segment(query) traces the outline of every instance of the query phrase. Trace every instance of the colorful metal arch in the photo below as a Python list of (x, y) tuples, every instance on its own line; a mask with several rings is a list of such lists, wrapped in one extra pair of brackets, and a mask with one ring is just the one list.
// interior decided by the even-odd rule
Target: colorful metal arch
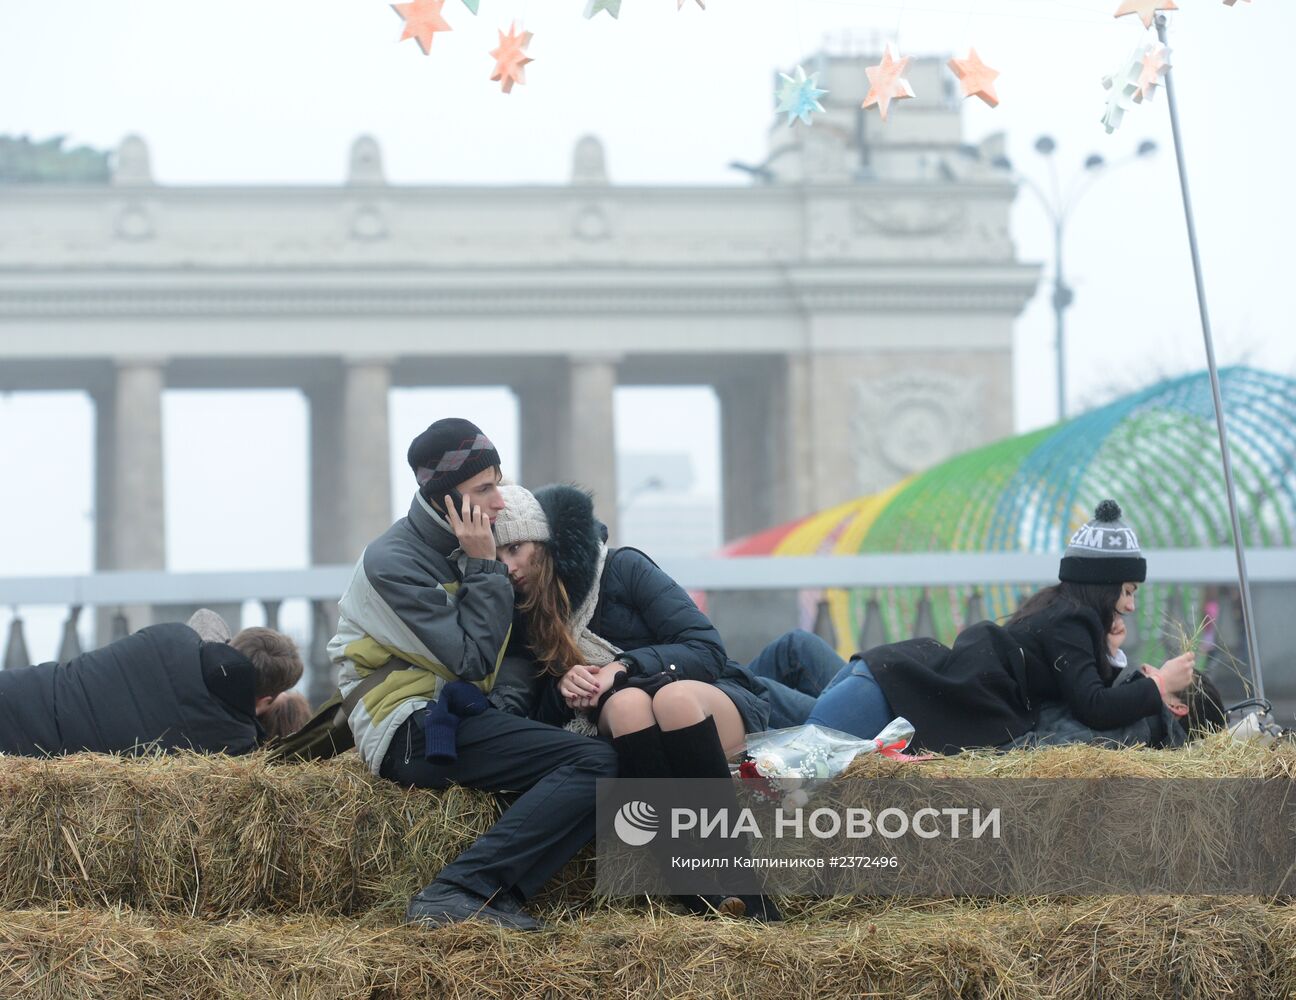
[[(1208, 375), (1203, 372), (1171, 379), (1051, 427), (1004, 440), (958, 456), (886, 489), (733, 543), (723, 551), (729, 555), (865, 554), (870, 552), (993, 551), (1058, 552), (1100, 499), (1116, 497), (1146, 548), (1221, 547), (1231, 546), (1228, 511)], [(1220, 372), (1246, 546), (1251, 547), (1291, 546), (1296, 522), (1296, 378), (1236, 366)], [(826, 599), (843, 654), (855, 649), (871, 590), (831, 591), (804, 594), (807, 624), (820, 599)], [(919, 594), (911, 588), (890, 589), (883, 601), (888, 636), (910, 635)], [(960, 626), (969, 591), (951, 587), (931, 600), (938, 633), (948, 641)], [(1137, 623), (1138, 630), (1155, 648), (1172, 587), (1147, 587)], [(1019, 587), (992, 587), (983, 597), (988, 617), (1007, 616), (1023, 596)], [(1193, 607), (1190, 596), (1180, 593), (1184, 608)]]

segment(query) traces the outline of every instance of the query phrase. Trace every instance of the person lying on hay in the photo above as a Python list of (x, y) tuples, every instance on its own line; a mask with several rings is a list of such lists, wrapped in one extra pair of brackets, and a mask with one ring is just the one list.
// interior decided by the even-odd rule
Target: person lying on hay
[(311, 707), (305, 696), (295, 691), (286, 691), (276, 697), (270, 707), (260, 717), (260, 721), (269, 739), (273, 740), (287, 738), (301, 729), (312, 717)]
[[(1084, 725), (1075, 715), (1066, 701), (1046, 701), (1040, 709), (1039, 720), (1034, 729), (1005, 747), (1057, 746), (1081, 743), (1117, 748), (1144, 745), (1178, 748), (1191, 739), (1225, 727), (1226, 719), (1223, 697), (1212, 681), (1205, 676), (1197, 676), (1186, 690), (1166, 696), (1160, 719), (1148, 717), (1131, 724), (1107, 730), (1100, 730)], [(1130, 665), (1121, 647), (1128, 635), (1122, 616), (1117, 614), (1108, 637), (1109, 661), (1118, 674), (1112, 685), (1126, 683), (1143, 673), (1144, 668)], [(1158, 744), (1157, 721), (1165, 736)]]
[(915, 727), (914, 747), (949, 754), (965, 748), (994, 748), (1014, 745), (1058, 722), (1058, 715), (1044, 713), (1045, 707), (1063, 705), (1063, 714), (1093, 733), (1125, 731), (1121, 742), (1140, 742), (1151, 746), (1180, 745), (1186, 737), (1174, 719), (1187, 713), (1182, 695), (1194, 682), (1194, 653), (1187, 652), (1156, 667), (1146, 666), (1118, 674), (1109, 657), (1108, 637), (1118, 616), (1133, 612), (1138, 585), (1146, 579), (1146, 562), (1117, 502), (1107, 499), (1097, 506), (1094, 519), (1075, 532), (1060, 562), (1059, 583), (1029, 597), (1004, 626), (986, 620), (964, 629), (951, 649), (927, 637), (877, 647), (857, 655), (818, 699), (807, 721), (870, 739), (897, 715), (908, 719)]
[[(771, 730), (805, 725), (819, 696), (841, 678), (851, 677), (854, 667), (842, 659), (831, 646), (815, 634), (798, 630), (780, 638), (748, 666), (771, 700)], [(1055, 746), (1082, 743), (1113, 748), (1153, 745), (1158, 741), (1155, 717), (1144, 718), (1125, 726), (1100, 731), (1084, 724), (1075, 715), (1068, 701), (1046, 701), (1040, 706), (1038, 723), (1027, 734), (1002, 746), (1002, 750), (1033, 746)], [(1208, 677), (1198, 676), (1186, 691), (1166, 697), (1159, 722), (1166, 735), (1160, 745), (1172, 747), (1226, 726), (1225, 702), (1217, 687)], [(1130, 665), (1121, 649), (1127, 634), (1122, 615), (1116, 614), (1108, 638), (1108, 659), (1117, 674), (1114, 684), (1126, 683), (1142, 673), (1142, 668)]]
[(255, 749), (267, 736), (259, 721), (272, 708), (277, 697), (297, 683), (304, 669), (296, 644), (282, 633), (261, 627), (248, 628), (231, 637), (229, 627), (214, 612), (203, 609), (186, 623), (155, 624), (62, 664), (52, 662), (0, 672), (0, 753), (29, 756), (59, 755), (78, 752), (127, 753), (183, 749), (214, 753), (243, 754)]

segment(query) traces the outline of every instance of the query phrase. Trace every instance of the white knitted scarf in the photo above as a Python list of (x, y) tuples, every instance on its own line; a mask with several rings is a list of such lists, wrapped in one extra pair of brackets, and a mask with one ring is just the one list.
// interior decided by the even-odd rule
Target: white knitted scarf
[(598, 552), (592, 586), (582, 603), (572, 614), (568, 621), (568, 628), (586, 665), (603, 666), (616, 658), (623, 651), (588, 629), (600, 597), (599, 582), (603, 572), (608, 551), (606, 543), (601, 543)]
[[(601, 542), (595, 566), (594, 582), (584, 600), (568, 620), (568, 628), (585, 664), (603, 666), (615, 659), (623, 651), (588, 628), (600, 597), (599, 583), (603, 572), (607, 555), (607, 545)], [(587, 710), (578, 710), (574, 718), (563, 727), (582, 735), (597, 736), (597, 728)]]

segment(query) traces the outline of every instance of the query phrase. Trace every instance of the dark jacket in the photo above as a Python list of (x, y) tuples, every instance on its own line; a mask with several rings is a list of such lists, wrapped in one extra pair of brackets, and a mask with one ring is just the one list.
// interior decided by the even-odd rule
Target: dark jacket
[(0, 753), (39, 756), (80, 752), (128, 752), (155, 747), (165, 750), (190, 749), (207, 752), (245, 753), (255, 748), (262, 733), (255, 716), (255, 669), (248, 659), (225, 643), (204, 642), (189, 626), (173, 623), (150, 626), (97, 650), (87, 652), (62, 665), (53, 662), (0, 672)]
[(970, 747), (996, 747), (1013, 741), (1035, 728), (1044, 702), (1064, 702), (1079, 723), (1096, 730), (1111, 730), (1161, 713), (1162, 701), (1155, 683), (1146, 677), (1136, 677), (1128, 683), (1113, 687), (1114, 673), (1107, 660), (1107, 643), (1096, 612), (1062, 600), (1019, 622), (1002, 626), (986, 621), (966, 628), (950, 649), (931, 639), (914, 639), (872, 649), (861, 654), (897, 716), (903, 716), (915, 726), (915, 746), (948, 754)]
[[(1004, 745), (1000, 749), (1086, 744), (1114, 748), (1141, 746), (1160, 748), (1179, 748), (1187, 743), (1188, 737), (1181, 724), (1162, 702), (1160, 714), (1146, 716), (1126, 725), (1110, 729), (1094, 729), (1077, 720), (1067, 702), (1045, 701), (1039, 711), (1037, 724), (1033, 730)], [(1134, 682), (1141, 676), (1136, 668), (1131, 666), (1122, 669), (1113, 686)]]
[[(594, 633), (625, 652), (619, 656), (631, 677), (665, 673), (673, 677), (713, 683), (735, 703), (748, 733), (768, 728), (769, 702), (746, 669), (728, 658), (718, 631), (678, 583), (658, 567), (648, 556), (633, 548), (609, 549), (600, 580), (593, 580), (602, 525), (593, 520), (592, 505), (585, 493), (569, 486), (543, 488), (535, 493), (550, 524), (556, 571), (567, 587), (573, 607), (580, 605), (592, 585), (598, 587), (599, 599), (588, 627)], [(551, 676), (545, 679), (535, 717), (550, 724), (563, 725), (574, 716), (558, 692), (558, 680)]]

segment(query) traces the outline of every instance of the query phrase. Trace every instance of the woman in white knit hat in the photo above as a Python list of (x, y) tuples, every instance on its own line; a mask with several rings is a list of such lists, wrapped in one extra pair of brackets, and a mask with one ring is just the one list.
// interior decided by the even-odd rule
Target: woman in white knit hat
[[(516, 626), (536, 663), (546, 673), (535, 718), (610, 739), (619, 756), (622, 778), (730, 778), (726, 754), (742, 747), (746, 734), (767, 728), (770, 707), (761, 687), (744, 668), (728, 659), (717, 630), (678, 584), (640, 551), (630, 548), (608, 549), (605, 528), (595, 517), (590, 494), (571, 486), (548, 486), (533, 494), (518, 485), (501, 486), (507, 506), (494, 523), (498, 559), (506, 564), (519, 598)], [(730, 914), (777, 920), (777, 910), (765, 896), (720, 896), (705, 901)]]

